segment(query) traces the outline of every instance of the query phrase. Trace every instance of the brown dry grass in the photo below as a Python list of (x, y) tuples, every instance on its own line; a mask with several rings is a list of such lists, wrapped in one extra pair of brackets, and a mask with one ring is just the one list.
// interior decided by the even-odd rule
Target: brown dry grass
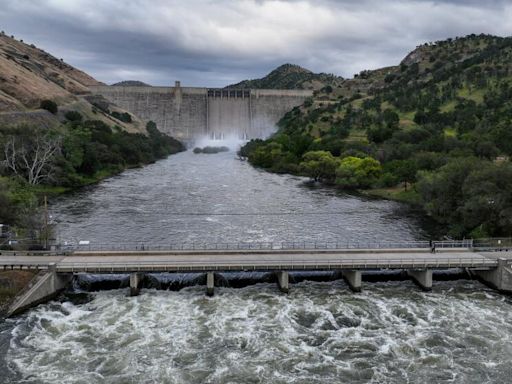
[(51, 99), (61, 104), (75, 99), (75, 95), (89, 93), (88, 85), (99, 85), (100, 83), (90, 76), (58, 59), (42, 50), (26, 44), (5, 35), (0, 34), (0, 111), (18, 111), (24, 108), (34, 108), (38, 106), (42, 98)]

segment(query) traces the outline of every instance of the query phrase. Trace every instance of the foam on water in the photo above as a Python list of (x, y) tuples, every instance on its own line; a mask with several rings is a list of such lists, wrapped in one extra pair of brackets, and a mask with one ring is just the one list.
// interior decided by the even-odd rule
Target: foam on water
[(437, 282), (432, 293), (423, 293), (408, 282), (373, 283), (362, 293), (353, 295), (341, 281), (324, 283), (305, 282), (293, 285), (289, 295), (279, 294), (273, 284), (259, 284), (240, 289), (218, 288), (213, 298), (206, 298), (202, 286), (186, 288), (178, 292), (149, 290), (134, 298), (126, 297), (126, 290), (104, 291), (93, 294), (93, 300), (81, 305), (54, 302), (34, 309), (13, 323), (11, 343), (6, 359), (17, 380), (47, 383), (292, 383), (386, 383), (447, 382), (464, 383), (507, 382), (512, 372), (512, 316), (510, 299), (486, 289), (471, 281)]

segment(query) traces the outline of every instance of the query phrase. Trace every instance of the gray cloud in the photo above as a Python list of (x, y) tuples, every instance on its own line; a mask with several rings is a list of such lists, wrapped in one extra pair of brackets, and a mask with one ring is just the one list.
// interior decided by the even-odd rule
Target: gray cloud
[(185, 2), (176, 0), (96, 0), (0, 0), (0, 25), (8, 33), (37, 45), (107, 83), (128, 79), (137, 79), (157, 85), (169, 84), (179, 78), (184, 85), (223, 86), (243, 79), (259, 77), (284, 62), (296, 63), (317, 72), (329, 72), (349, 77), (361, 70), (396, 64), (414, 47), (424, 42), (475, 33), (512, 35), (512, 6), (509, 1), (445, 0), (392, 0), (388, 1), (368, 0), (353, 1), (313, 0), (270, 1), (260, 0), (189, 0)]

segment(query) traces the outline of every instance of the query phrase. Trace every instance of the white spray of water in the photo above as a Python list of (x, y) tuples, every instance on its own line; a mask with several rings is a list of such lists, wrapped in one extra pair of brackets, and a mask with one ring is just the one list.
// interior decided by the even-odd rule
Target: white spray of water
[(244, 145), (249, 140), (242, 139), (237, 135), (233, 134), (231, 135), (224, 136), (221, 138), (212, 138), (208, 136), (205, 136), (198, 138), (192, 143), (190, 147), (193, 148), (197, 147), (202, 148), (209, 146), (212, 147), (223, 147), (221, 146), (227, 147), (232, 151), (236, 151), (240, 149), (240, 147)]

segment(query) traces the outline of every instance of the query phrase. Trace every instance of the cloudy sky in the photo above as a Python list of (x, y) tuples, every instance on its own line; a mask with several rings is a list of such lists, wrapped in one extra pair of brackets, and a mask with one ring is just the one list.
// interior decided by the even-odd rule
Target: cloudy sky
[(355, 0), (271, 0), (0, 0), (0, 29), (38, 46), (106, 83), (130, 79), (142, 80), (154, 85), (168, 85), (179, 79), (188, 86), (222, 86), (248, 78), (261, 77), (279, 65), (288, 62), (298, 64), (316, 72), (327, 72), (349, 77), (362, 70), (397, 64), (408, 52), (421, 43), (474, 33), (489, 33), (503, 36), (512, 35), (512, 0)]

